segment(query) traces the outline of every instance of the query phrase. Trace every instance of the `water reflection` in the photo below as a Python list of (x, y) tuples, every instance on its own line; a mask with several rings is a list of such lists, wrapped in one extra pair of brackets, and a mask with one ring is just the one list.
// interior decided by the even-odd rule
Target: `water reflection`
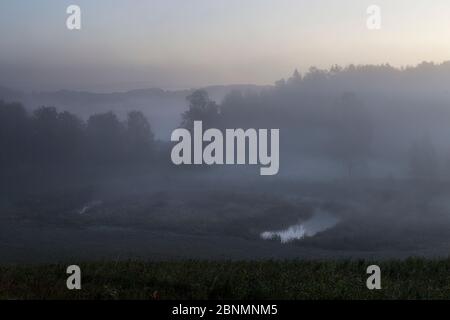
[(294, 240), (299, 240), (305, 237), (311, 237), (320, 232), (331, 228), (335, 226), (339, 221), (339, 219), (333, 215), (325, 211), (317, 210), (312, 217), (308, 220), (300, 224), (296, 224), (291, 226), (284, 230), (276, 231), (266, 231), (261, 233), (260, 237), (265, 240), (276, 239), (280, 239), (281, 243), (287, 243)]

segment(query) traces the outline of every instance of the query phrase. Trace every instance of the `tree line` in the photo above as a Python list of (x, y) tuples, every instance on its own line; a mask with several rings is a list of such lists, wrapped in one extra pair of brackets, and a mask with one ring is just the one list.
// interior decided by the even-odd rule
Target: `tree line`
[[(294, 162), (293, 170), (301, 166), (304, 158), (325, 159), (340, 165), (344, 174), (351, 176), (356, 168), (364, 168), (369, 160), (380, 161), (393, 159), (408, 169), (412, 176), (429, 177), (438, 175), (438, 156), (431, 138), (427, 135), (411, 137), (411, 141), (400, 140), (388, 146), (389, 141), (378, 135), (389, 121), (400, 134), (409, 120), (403, 116), (394, 122), (390, 120), (395, 113), (406, 116), (406, 104), (396, 101), (392, 109), (368, 108), (363, 101), (371, 101), (366, 97), (360, 98), (357, 94), (348, 92), (340, 93), (326, 91), (328, 81), (334, 82), (336, 77), (350, 76), (355, 72), (366, 72), (366, 68), (355, 69), (350, 66), (342, 71), (338, 66), (327, 71), (312, 69), (303, 76), (296, 70), (289, 79), (277, 82), (275, 86), (259, 93), (235, 91), (228, 93), (220, 104), (210, 99), (206, 90), (197, 90), (187, 97), (188, 108), (181, 116), (181, 126), (190, 129), (195, 120), (203, 121), (204, 128), (280, 128), (280, 156), (283, 163)], [(169, 160), (166, 150), (170, 147), (169, 143), (156, 141), (149, 122), (140, 111), (129, 112), (125, 120), (121, 120), (112, 112), (91, 115), (86, 121), (67, 111), (59, 111), (53, 107), (41, 107), (29, 113), (21, 104), (0, 101), (0, 168), (4, 171), (23, 168), (65, 166), (70, 168), (119, 166), (141, 164), (152, 165), (159, 160)], [(423, 64), (417, 70), (428, 70), (434, 66)], [(403, 151), (399, 148), (406, 144), (410, 145), (409, 150)], [(396, 72), (410, 73), (416, 69)], [(395, 70), (386, 65), (386, 70)]]
[(154, 136), (149, 122), (141, 112), (135, 111), (128, 113), (126, 121), (121, 121), (111, 112), (92, 115), (86, 122), (67, 111), (60, 112), (54, 107), (40, 107), (29, 114), (20, 103), (7, 103), (0, 100), (0, 167), (4, 170), (8, 170), (12, 167), (16, 168), (30, 166), (50, 167), (56, 165), (65, 165), (70, 166), (97, 165), (101, 166), (125, 163), (147, 162), (155, 157), (156, 147)]

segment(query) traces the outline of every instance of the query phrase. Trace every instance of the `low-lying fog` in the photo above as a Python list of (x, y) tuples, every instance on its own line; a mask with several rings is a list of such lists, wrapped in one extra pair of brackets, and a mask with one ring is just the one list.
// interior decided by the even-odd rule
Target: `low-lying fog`
[(448, 232), (450, 225), (449, 202), (445, 201), (450, 195), (450, 184), (439, 182), (412, 185), (410, 181), (352, 181), (344, 180), (325, 183), (317, 182), (303, 183), (281, 179), (263, 182), (239, 183), (224, 179), (205, 177), (194, 174), (187, 184), (185, 178), (173, 178), (162, 187), (164, 177), (150, 176), (143, 178), (155, 181), (161, 187), (139, 183), (139, 192), (130, 185), (128, 190), (122, 189), (127, 182), (113, 181), (93, 191), (78, 192), (67, 190), (45, 196), (32, 196), (15, 205), (3, 203), (0, 238), (1, 262), (34, 262), (78, 259), (129, 258), (174, 259), (185, 258), (230, 259), (291, 258), (395, 257), (402, 258), (413, 255), (434, 256), (446, 256), (450, 247)]
[[(0, 102), (0, 262), (28, 262), (139, 258), (160, 259), (202, 258), (209, 259), (315, 258), (372, 257), (447, 256), (450, 248), (450, 100), (440, 79), (450, 79), (450, 63), (436, 65), (425, 63), (413, 68), (395, 69), (389, 66), (350, 66), (344, 69), (319, 70), (312, 68), (304, 77), (298, 73), (272, 87), (226, 92), (220, 100), (211, 99), (206, 91), (192, 91), (174, 94), (155, 90), (96, 96), (84, 93), (32, 94)], [(195, 120), (202, 120), (205, 127), (224, 128), (280, 128), (280, 173), (270, 177), (259, 176), (259, 166), (174, 166), (170, 160), (171, 143), (161, 137), (169, 127), (165, 121), (170, 118), (170, 123), (189, 128)], [(156, 107), (139, 102), (138, 111), (130, 112), (136, 99), (150, 99), (157, 105), (160, 97), (166, 101)], [(46, 100), (56, 103), (55, 107), (30, 108), (31, 103)], [(178, 105), (171, 109), (168, 96), (183, 102), (187, 94), (183, 109)], [(125, 104), (120, 117), (115, 113), (120, 103)], [(105, 112), (110, 102), (114, 112)], [(58, 96), (64, 107), (58, 106)]]

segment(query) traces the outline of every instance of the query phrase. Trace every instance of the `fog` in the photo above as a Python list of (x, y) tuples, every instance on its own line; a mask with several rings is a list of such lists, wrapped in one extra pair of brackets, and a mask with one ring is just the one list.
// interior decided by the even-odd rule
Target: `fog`
[[(447, 85), (450, 79), (450, 64), (425, 62), (413, 67), (395, 68), (389, 65), (352, 65), (327, 69), (310, 68), (304, 75), (296, 71), (270, 86), (244, 85), (214, 86), (172, 91), (155, 88), (109, 93), (81, 92), (77, 91), (29, 92), (3, 87), (0, 92), (0, 262), (23, 262), (141, 258), (160, 260), (190, 258), (225, 259), (297, 258), (316, 259), (353, 257), (404, 258), (410, 256), (444, 256), (450, 248), (450, 141), (450, 95)], [(171, 147), (170, 132), (177, 127), (192, 128), (193, 121), (202, 121), (205, 128), (280, 129), (280, 167), (277, 176), (260, 176), (257, 165), (173, 165), (170, 158)]]

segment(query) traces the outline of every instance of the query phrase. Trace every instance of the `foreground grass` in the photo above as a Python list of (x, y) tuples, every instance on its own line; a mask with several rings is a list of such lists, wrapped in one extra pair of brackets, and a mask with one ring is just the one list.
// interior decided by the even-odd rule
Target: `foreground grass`
[[(0, 299), (234, 299), (450, 299), (450, 259), (436, 260), (414, 259), (402, 261), (386, 261), (377, 263), (366, 261), (299, 261), (295, 260), (251, 262), (219, 262), (197, 261), (167, 262), (141, 262), (137, 261), (84, 263), (80, 265), (82, 272), (82, 290), (69, 291), (66, 287), (66, 265), (22, 266), (0, 267)], [(366, 285), (366, 267), (371, 264), (378, 264), (382, 272), (382, 290), (367, 290)]]

